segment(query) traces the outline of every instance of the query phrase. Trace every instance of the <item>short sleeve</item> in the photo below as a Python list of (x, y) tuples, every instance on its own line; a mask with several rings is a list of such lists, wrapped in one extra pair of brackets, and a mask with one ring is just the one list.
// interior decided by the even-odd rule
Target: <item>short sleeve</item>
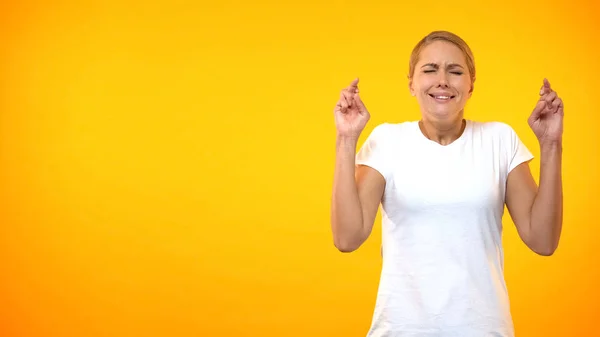
[(371, 167), (381, 173), (384, 178), (388, 180), (390, 172), (389, 163), (390, 161), (386, 153), (386, 147), (388, 139), (387, 135), (387, 124), (380, 124), (374, 128), (356, 154), (355, 163), (358, 165), (363, 165)]
[(512, 127), (509, 127), (508, 139), (506, 140), (508, 144), (510, 144), (509, 150), (508, 167), (508, 174), (516, 167), (520, 164), (531, 160), (534, 158), (533, 154), (529, 150), (522, 141)]

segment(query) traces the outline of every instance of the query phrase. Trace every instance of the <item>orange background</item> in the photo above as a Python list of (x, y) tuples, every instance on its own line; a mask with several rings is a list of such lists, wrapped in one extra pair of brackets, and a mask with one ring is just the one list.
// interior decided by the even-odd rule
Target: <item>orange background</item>
[(332, 112), (340, 90), (359, 75), (362, 96), (373, 116), (361, 140), (379, 123), (418, 119), (418, 106), (407, 90), (406, 76), (410, 51), (419, 39), (434, 29), (451, 30), (466, 39), (474, 51), (478, 74), (474, 95), (467, 107), (467, 118), (504, 121), (512, 125), (536, 156), (531, 168), (539, 175), (539, 148), (526, 123), (545, 76), (565, 101), (564, 169), (565, 219), (561, 245), (554, 257), (535, 256), (519, 239), (509, 216), (505, 217), (506, 276), (518, 336), (600, 336), (597, 320), (600, 307), (597, 194), (600, 189), (598, 123), (600, 8), (596, 1), (512, 1), (483, 5), (477, 1), (410, 3), (375, 1), (219, 1), (81, 2), (68, 0), (52, 4), (28, 1), (3, 2), (0, 6), (1, 57), (0, 62), (0, 335), (10, 337), (129, 336), (364, 336), (370, 323), (379, 277), (380, 216), (370, 240), (354, 254), (341, 254), (333, 247), (328, 220), (334, 157), (335, 132)]

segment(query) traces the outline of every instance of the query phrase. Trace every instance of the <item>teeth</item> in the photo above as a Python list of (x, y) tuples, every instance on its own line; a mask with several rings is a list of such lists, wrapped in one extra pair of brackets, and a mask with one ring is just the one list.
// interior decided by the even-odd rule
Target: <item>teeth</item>
[(447, 99), (450, 97), (446, 96), (435, 96), (436, 99)]

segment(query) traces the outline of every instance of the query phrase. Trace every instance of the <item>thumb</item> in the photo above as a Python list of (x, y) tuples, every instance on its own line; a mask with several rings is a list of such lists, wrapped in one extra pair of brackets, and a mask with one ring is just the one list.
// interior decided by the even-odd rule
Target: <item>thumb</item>
[(539, 100), (541, 101), (538, 101), (532, 112), (531, 116), (530, 117), (530, 121), (535, 121), (540, 119), (541, 118), (541, 114), (545, 107), (546, 102), (543, 100)]

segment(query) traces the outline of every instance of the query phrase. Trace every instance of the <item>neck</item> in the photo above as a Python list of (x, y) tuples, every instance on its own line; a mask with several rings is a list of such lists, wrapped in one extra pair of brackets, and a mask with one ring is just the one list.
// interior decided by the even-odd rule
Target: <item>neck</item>
[(463, 134), (466, 123), (461, 114), (456, 120), (432, 120), (425, 118), (419, 121), (419, 126), (423, 134), (429, 139), (442, 145), (447, 145), (458, 139)]

